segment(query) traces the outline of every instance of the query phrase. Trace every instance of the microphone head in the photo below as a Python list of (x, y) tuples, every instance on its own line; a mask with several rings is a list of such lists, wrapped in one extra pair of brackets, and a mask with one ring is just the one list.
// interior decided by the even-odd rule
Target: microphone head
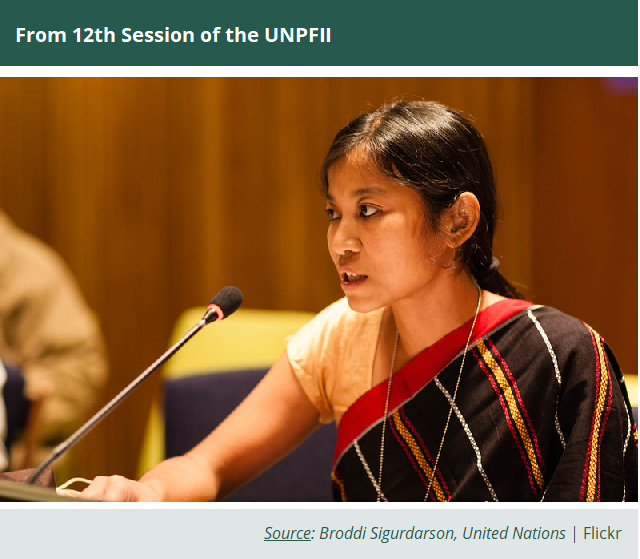
[(227, 317), (237, 310), (243, 301), (243, 296), (240, 290), (234, 286), (226, 286), (214, 296), (209, 305), (207, 312), (204, 317), (207, 324), (216, 320), (221, 320)]

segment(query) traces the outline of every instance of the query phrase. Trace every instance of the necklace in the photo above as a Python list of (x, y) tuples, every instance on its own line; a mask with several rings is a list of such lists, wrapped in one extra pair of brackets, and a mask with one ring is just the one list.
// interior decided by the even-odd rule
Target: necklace
[[(482, 291), (476, 283), (478, 294), (478, 299), (472, 324), (467, 339), (463, 353), (460, 367), (454, 391), (450, 405), (447, 418), (432, 471), (424, 498), (425, 503), (427, 500), (433, 483), (444, 442), (448, 429), (460, 382), (465, 360), (477, 319), (481, 305), (482, 297)], [(381, 484), (384, 460), (384, 455), (386, 424), (389, 418), (389, 408), (391, 389), (394, 372), (395, 362), (399, 340), (399, 332), (396, 331), (395, 342), (391, 362), (387, 392), (384, 410), (384, 420), (382, 425), (382, 429), (380, 451), (380, 463), (377, 487), (377, 502), (381, 502), (382, 494)]]

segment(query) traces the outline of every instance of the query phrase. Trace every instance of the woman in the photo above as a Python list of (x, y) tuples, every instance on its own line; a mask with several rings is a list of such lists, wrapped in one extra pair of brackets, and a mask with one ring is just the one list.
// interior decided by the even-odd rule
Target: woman
[(581, 322), (556, 311), (520, 300), (517, 291), (501, 276), (491, 252), (496, 210), (495, 185), (483, 138), (464, 117), (440, 104), (399, 102), (358, 117), (337, 134), (321, 170), (329, 218), (328, 243), (346, 298), (330, 306), (288, 340), (287, 350), (256, 389), (226, 421), (187, 455), (166, 461), (135, 482), (119, 477), (97, 478), (83, 495), (92, 498), (127, 500), (193, 500), (221, 498), (287, 453), (320, 423), (335, 420), (339, 426), (333, 478), (335, 497), (346, 500), (512, 500), (637, 500), (637, 437), (614, 357), (599, 335)]

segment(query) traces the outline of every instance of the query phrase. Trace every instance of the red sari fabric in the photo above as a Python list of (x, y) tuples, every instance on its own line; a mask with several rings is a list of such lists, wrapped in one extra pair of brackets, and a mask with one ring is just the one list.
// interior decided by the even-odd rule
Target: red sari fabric
[[(637, 500), (637, 432), (615, 358), (600, 336), (587, 325), (552, 308), (535, 306), (523, 300), (508, 299), (498, 302), (479, 314), (465, 362), (455, 403), (453, 397), (471, 321), (424, 350), (394, 375), (387, 419), (381, 491), (383, 501), (422, 501), (430, 484), (428, 500), (493, 501), (562, 500), (566, 501)], [(387, 380), (366, 393), (347, 410), (339, 426), (332, 481), (336, 500), (371, 501), (377, 497), (382, 429), (388, 386)], [(434, 475), (434, 467), (450, 409), (452, 414)]]

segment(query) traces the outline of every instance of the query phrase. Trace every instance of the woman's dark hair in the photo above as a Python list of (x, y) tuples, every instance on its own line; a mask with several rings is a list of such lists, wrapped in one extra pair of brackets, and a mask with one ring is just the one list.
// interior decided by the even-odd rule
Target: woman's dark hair
[(492, 254), (492, 245), (496, 222), (497, 203), (495, 182), (487, 150), (481, 135), (466, 118), (446, 106), (433, 102), (418, 101), (414, 102), (395, 102), (359, 116), (338, 132), (321, 167), (321, 181), (326, 195), (328, 191), (328, 175), (330, 167), (339, 159), (355, 149), (361, 150), (383, 174), (417, 191), (423, 199), (432, 228), (437, 229), (442, 212), (453, 205), (461, 193), (470, 192), (476, 196), (480, 205), (481, 214), (475, 233), (460, 248), (461, 263), (469, 268), (480, 287), (507, 297), (521, 297), (520, 293), (500, 274)]

